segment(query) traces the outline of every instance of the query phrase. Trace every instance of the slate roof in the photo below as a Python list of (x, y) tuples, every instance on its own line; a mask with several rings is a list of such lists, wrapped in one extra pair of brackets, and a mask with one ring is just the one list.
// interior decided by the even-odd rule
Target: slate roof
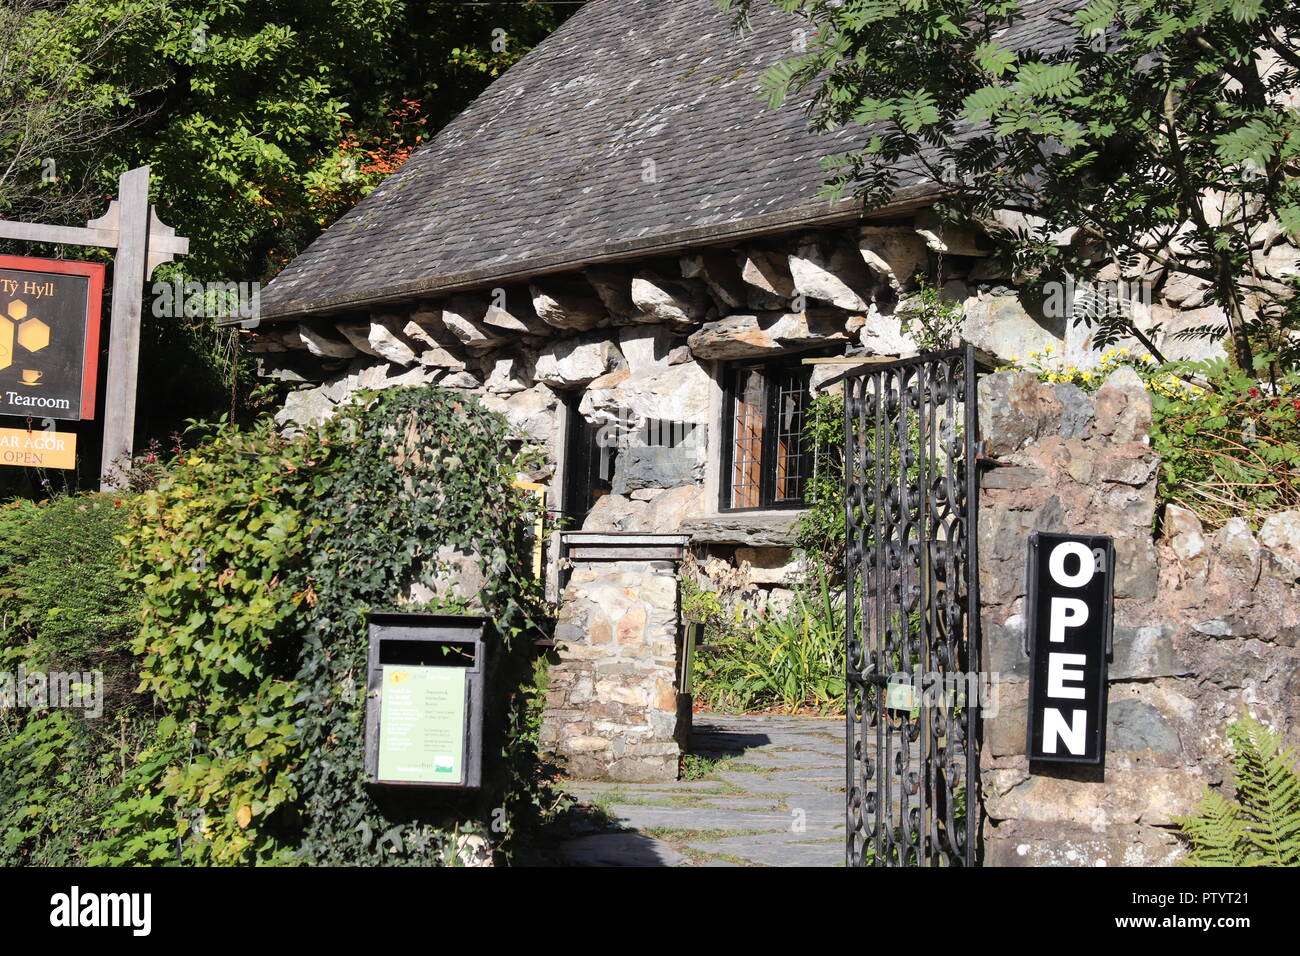
[[(751, 32), (738, 36), (714, 0), (592, 0), (490, 87), (403, 166), (296, 258), (261, 294), (262, 317), (272, 319), (331, 312), (519, 279), (582, 265), (853, 217), (857, 208), (851, 200), (833, 206), (816, 198), (825, 177), (818, 160), (863, 138), (862, 128), (815, 136), (807, 130), (807, 114), (799, 102), (774, 111), (758, 99), (759, 78), (771, 65), (792, 54), (793, 30), (807, 24), (764, 3), (754, 7)], [(1050, 17), (1030, 15), (1017, 33), (1034, 42), (1051, 33)], [(1059, 0), (1030, 0), (1046, 14), (1065, 5)]]

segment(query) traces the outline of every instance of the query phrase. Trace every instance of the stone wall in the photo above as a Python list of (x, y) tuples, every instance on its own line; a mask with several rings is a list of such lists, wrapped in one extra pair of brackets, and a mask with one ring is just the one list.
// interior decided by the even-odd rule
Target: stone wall
[[(944, 227), (924, 209), (909, 219), (806, 230), (752, 239), (729, 248), (711, 247), (447, 294), (416, 303), (261, 326), (244, 334), (262, 375), (294, 385), (279, 416), (288, 425), (327, 418), (357, 390), (433, 384), (475, 395), (511, 422), (516, 444), (536, 447), (546, 460), (530, 479), (552, 485), (552, 505), (559, 506), (556, 484), (564, 397), (621, 445), (610, 494), (602, 498), (584, 526), (587, 530), (670, 532), (718, 510), (706, 475), (720, 458), (714, 364), (817, 350), (843, 356), (908, 356), (917, 351), (900, 318), (917, 300), (919, 274), (965, 310), (961, 338), (1006, 361), (1051, 346), (1062, 361), (1086, 368), (1098, 358), (1087, 329), (1066, 322), (1059, 302), (1039, 289), (1022, 294), (991, 257), (984, 238)], [(692, 532), (731, 568), (749, 568), (759, 600), (785, 590), (785, 554), (753, 552), (792, 544), (788, 526), (776, 530), (760, 520), (707, 521)], [(1140, 324), (1171, 329), (1216, 321), (1196, 280), (1143, 273), (1152, 294), (1133, 308)], [(645, 447), (611, 427), (628, 416), (697, 426), (692, 443), (675, 448)], [(1293, 268), (1296, 252), (1280, 234), (1269, 234), (1260, 250), (1273, 273)], [(1135, 277), (1107, 273), (1104, 278), (1127, 282)], [(1177, 341), (1163, 337), (1162, 345), (1177, 350)]]
[[(1154, 538), (1158, 460), (1149, 444), (1151, 412), (1147, 393), (1131, 369), (1120, 369), (1091, 397), (1070, 384), (1045, 385), (1026, 373), (998, 373), (980, 385), (980, 420), (987, 453), (996, 463), (983, 474), (979, 531), (984, 667), (999, 675), (996, 715), (986, 716), (982, 760), (985, 812), (985, 860), (988, 865), (1158, 865), (1173, 862), (1181, 852), (1172, 828), (1173, 817), (1191, 812), (1207, 785), (1219, 786), (1228, 772), (1226, 726), (1245, 709), (1300, 743), (1300, 513), (1269, 517), (1257, 538), (1240, 518), (1211, 532), (1186, 510), (1169, 506), (1160, 517), (1160, 535)], [(1028, 764), (1025, 754), (1028, 662), (1024, 647), (1027, 537), (1032, 530), (1110, 534), (1116, 542), (1114, 652), (1109, 668), (1109, 706), (1105, 762), (1102, 768)]]
[(574, 778), (631, 781), (676, 780), (685, 736), (689, 733), (689, 713), (679, 722), (676, 676), (679, 624), (677, 564), (671, 561), (630, 558), (626, 560), (576, 560), (563, 595), (555, 635), (560, 662), (552, 666), (541, 734), (541, 747), (562, 757), (565, 773)]

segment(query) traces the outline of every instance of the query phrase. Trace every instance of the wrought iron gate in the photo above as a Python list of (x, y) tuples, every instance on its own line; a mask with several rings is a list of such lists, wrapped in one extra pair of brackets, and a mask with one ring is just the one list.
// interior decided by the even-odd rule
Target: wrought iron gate
[(977, 508), (975, 353), (970, 346), (861, 368), (845, 377), (846, 426), (845, 467), (847, 530), (847, 857), (849, 866), (977, 865), (978, 859), (979, 791)]

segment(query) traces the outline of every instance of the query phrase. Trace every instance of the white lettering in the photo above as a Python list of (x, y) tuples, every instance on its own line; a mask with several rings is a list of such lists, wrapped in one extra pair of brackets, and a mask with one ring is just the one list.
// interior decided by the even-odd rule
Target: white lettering
[[(1075, 682), (1082, 681), (1084, 673), (1080, 668), (1088, 662), (1086, 655), (1055, 652), (1048, 655), (1048, 677), (1047, 696), (1060, 699), (1086, 699), (1085, 690), (1081, 687), (1064, 687), (1066, 681)], [(1070, 667), (1066, 665), (1077, 665), (1077, 667)]]
[(1064, 629), (1078, 627), (1086, 623), (1089, 617), (1089, 609), (1085, 602), (1076, 598), (1052, 597), (1049, 615), (1049, 641), (1054, 642), (1063, 642), (1065, 638)]
[(70, 402), (66, 399), (58, 399), (39, 396), (28, 396), (12, 391), (6, 391), (6, 396), (9, 403), (13, 405), (43, 408), (70, 409)]
[(134, 937), (150, 936), (152, 902), (150, 893), (80, 893), (79, 887), (74, 885), (69, 893), (54, 894), (50, 899), (51, 904), (50, 925), (57, 927), (131, 927)]
[[(1092, 551), (1080, 542), (1068, 541), (1055, 546), (1049, 558), (1049, 572), (1054, 581), (1063, 587), (1078, 588), (1085, 586), (1090, 582), (1095, 572), (1095, 563)], [(1079, 560), (1079, 570), (1072, 575), (1065, 573), (1064, 562), (1066, 555), (1074, 554)]]
[(1063, 743), (1070, 754), (1080, 756), (1085, 752), (1085, 737), (1087, 721), (1087, 712), (1082, 709), (1072, 710), (1072, 723), (1067, 725), (1061, 712), (1055, 708), (1045, 708), (1043, 715), (1043, 739), (1042, 752), (1050, 754), (1057, 754), (1057, 740)]

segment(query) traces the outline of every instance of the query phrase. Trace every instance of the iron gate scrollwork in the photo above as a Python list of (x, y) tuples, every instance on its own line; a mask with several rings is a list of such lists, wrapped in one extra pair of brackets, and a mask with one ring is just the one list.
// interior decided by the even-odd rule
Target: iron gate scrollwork
[(979, 793), (979, 680), (977, 552), (976, 358), (970, 346), (859, 368), (845, 377), (845, 415), (847, 716), (847, 856), (849, 866), (977, 865), (978, 859)]

